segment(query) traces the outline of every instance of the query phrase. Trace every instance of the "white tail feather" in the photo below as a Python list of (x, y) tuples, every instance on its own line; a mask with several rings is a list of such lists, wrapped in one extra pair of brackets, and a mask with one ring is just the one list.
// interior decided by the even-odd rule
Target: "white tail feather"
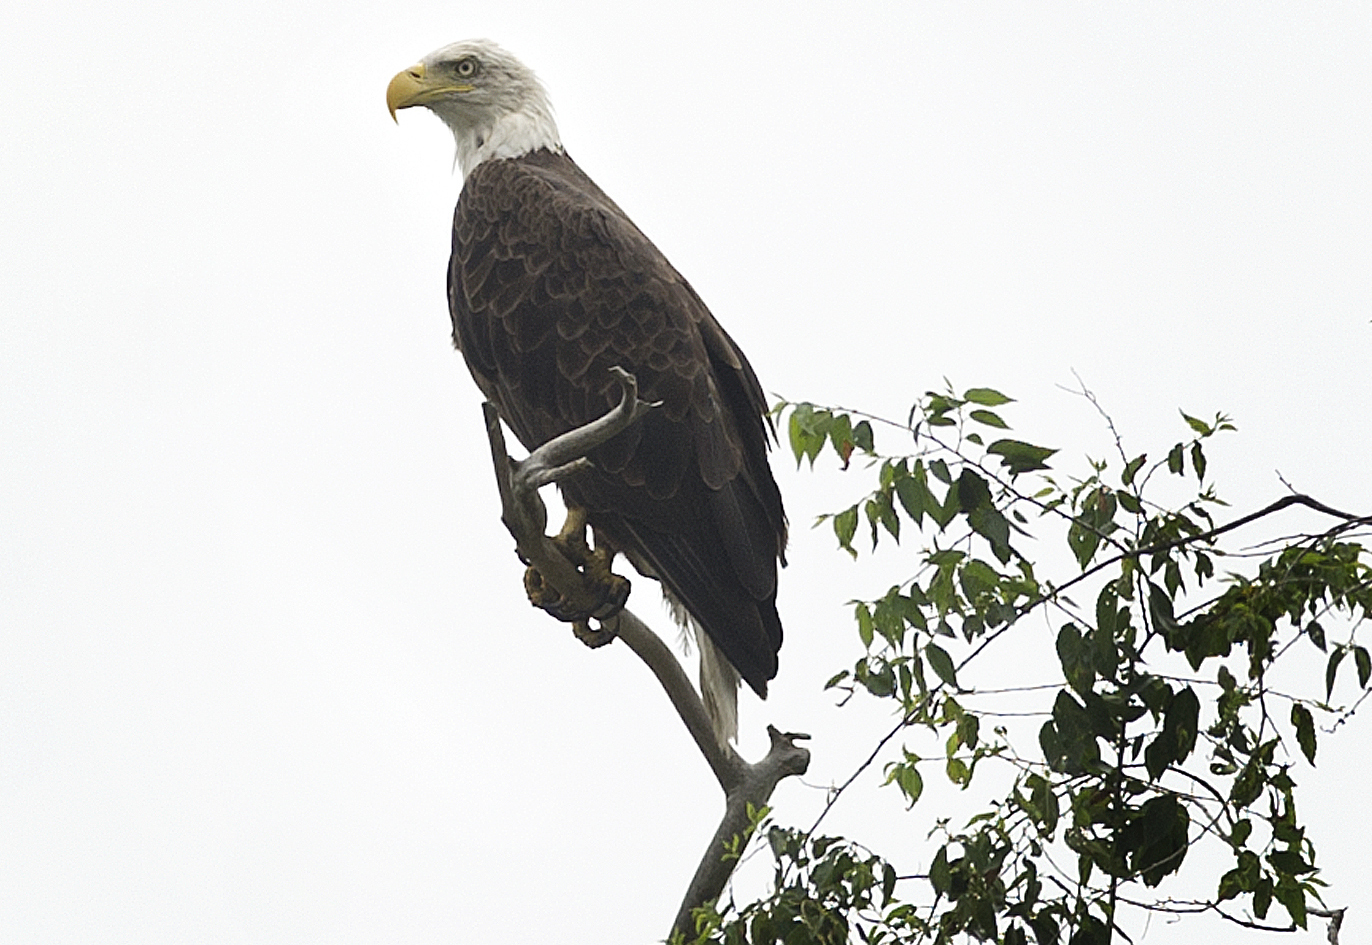
[(737, 698), (741, 680), (738, 673), (699, 626), (678, 599), (664, 588), (664, 598), (674, 619), (682, 631), (687, 651), (693, 642), (699, 653), (699, 689), (706, 713), (719, 743), (722, 747), (737, 739)]
[(740, 682), (739, 674), (707, 636), (697, 630), (696, 639), (700, 657), (700, 689), (706, 711), (721, 747), (737, 739), (737, 699)]

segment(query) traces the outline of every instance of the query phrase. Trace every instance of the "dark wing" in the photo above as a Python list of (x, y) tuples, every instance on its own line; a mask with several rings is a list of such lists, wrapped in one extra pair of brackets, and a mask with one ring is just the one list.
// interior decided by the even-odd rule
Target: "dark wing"
[(454, 338), (480, 388), (529, 449), (601, 415), (619, 399), (610, 368), (618, 365), (638, 377), (641, 398), (664, 405), (590, 455), (595, 468), (562, 484), (568, 502), (586, 509), (596, 530), (670, 589), (754, 690), (762, 696), (775, 673), (782, 632), (775, 605), (777, 562), (784, 559), (786, 528), (781, 499), (767, 461), (766, 399), (749, 363), (691, 288), (613, 202), (567, 156), (542, 150), (519, 158), (484, 162), (469, 175), (457, 205), (449, 283)]

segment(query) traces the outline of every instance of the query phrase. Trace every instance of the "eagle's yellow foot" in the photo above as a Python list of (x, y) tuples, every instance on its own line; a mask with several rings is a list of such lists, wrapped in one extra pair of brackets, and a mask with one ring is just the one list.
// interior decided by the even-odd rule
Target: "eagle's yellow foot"
[(592, 553), (586, 537), (587, 523), (587, 516), (584, 510), (577, 508), (568, 509), (563, 527), (552, 540), (570, 560), (580, 567)]
[(613, 552), (607, 546), (591, 550), (586, 537), (586, 515), (581, 509), (570, 510), (562, 530), (552, 540), (569, 560), (583, 572), (597, 590), (597, 604), (588, 611), (579, 611), (571, 607), (565, 599), (543, 579), (542, 575), (532, 566), (527, 569), (524, 580), (526, 591), (532, 603), (563, 622), (573, 623), (574, 634), (591, 648), (601, 646), (613, 639), (614, 633), (603, 629), (592, 632), (588, 622), (591, 618), (604, 620), (619, 612), (627, 600), (631, 586), (628, 580), (612, 572)]
[(546, 582), (541, 573), (533, 566), (526, 568), (524, 579), (526, 593), (531, 603), (563, 622), (585, 621), (591, 618), (605, 620), (622, 610), (628, 598), (631, 586), (628, 580), (610, 571), (608, 563), (602, 564), (596, 561), (594, 553), (585, 563), (579, 563), (598, 591), (596, 605), (588, 611), (576, 609), (554, 588)]
[(541, 573), (534, 566), (528, 566), (524, 576), (524, 586), (531, 604), (542, 609), (559, 620), (569, 622), (579, 619), (579, 613), (568, 605), (560, 593), (545, 581)]

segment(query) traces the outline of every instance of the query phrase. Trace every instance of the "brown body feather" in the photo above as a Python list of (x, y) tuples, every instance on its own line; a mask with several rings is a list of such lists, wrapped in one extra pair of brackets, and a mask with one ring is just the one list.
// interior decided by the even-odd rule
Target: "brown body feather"
[(608, 369), (616, 365), (637, 375), (641, 398), (663, 405), (591, 455), (594, 468), (561, 484), (567, 503), (586, 509), (597, 533), (670, 590), (759, 696), (776, 673), (782, 630), (776, 608), (777, 564), (784, 561), (786, 526), (781, 498), (767, 462), (768, 428), (765, 396), (749, 363), (690, 286), (627, 217), (565, 154), (544, 149), (520, 157), (482, 162), (468, 175), (456, 210), (448, 285), (454, 337), (478, 385), (526, 447), (533, 448), (602, 414), (618, 400), (618, 388)]

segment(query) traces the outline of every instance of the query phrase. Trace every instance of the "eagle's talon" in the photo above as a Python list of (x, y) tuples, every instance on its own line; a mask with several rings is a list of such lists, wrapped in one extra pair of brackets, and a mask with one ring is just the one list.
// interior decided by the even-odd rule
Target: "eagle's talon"
[[(631, 588), (630, 581), (604, 568), (604, 575), (594, 573), (592, 562), (587, 561), (586, 571), (599, 592), (599, 601), (589, 612), (573, 608), (561, 594), (546, 581), (541, 573), (533, 566), (526, 567), (524, 585), (529, 602), (560, 621), (569, 623), (584, 622), (590, 619), (605, 620), (620, 612), (627, 601)], [(612, 635), (594, 645), (599, 646), (612, 639)]]
[(560, 593), (545, 581), (541, 573), (532, 565), (525, 570), (524, 581), (525, 590), (531, 604), (541, 609), (562, 622), (571, 622), (585, 616), (570, 607)]
[[(597, 592), (597, 604), (585, 611), (572, 610), (561, 595), (545, 581), (542, 575), (531, 565), (526, 571), (524, 582), (530, 602), (563, 622), (586, 624), (589, 619), (605, 620), (620, 612), (626, 603), (631, 587), (629, 580), (612, 572), (614, 553), (607, 545), (592, 549), (587, 539), (587, 517), (584, 509), (573, 508), (568, 510), (566, 521), (559, 533), (550, 539), (568, 561), (583, 573)], [(576, 635), (589, 645), (600, 646), (612, 639), (614, 634), (601, 638), (598, 634), (587, 629)], [(587, 637), (599, 641), (592, 644)]]
[(613, 641), (617, 635), (617, 630), (608, 628), (603, 625), (598, 629), (592, 629), (587, 620), (577, 620), (572, 622), (572, 628), (574, 636), (588, 647), (593, 649), (601, 647)]
[(587, 567), (595, 556), (583, 535), (573, 535), (569, 536), (561, 534), (550, 539), (567, 559), (578, 567)]
[(607, 572), (607, 579), (598, 581), (603, 592), (601, 604), (590, 615), (602, 621), (620, 612), (626, 604), (631, 588), (631, 582), (619, 575)]

